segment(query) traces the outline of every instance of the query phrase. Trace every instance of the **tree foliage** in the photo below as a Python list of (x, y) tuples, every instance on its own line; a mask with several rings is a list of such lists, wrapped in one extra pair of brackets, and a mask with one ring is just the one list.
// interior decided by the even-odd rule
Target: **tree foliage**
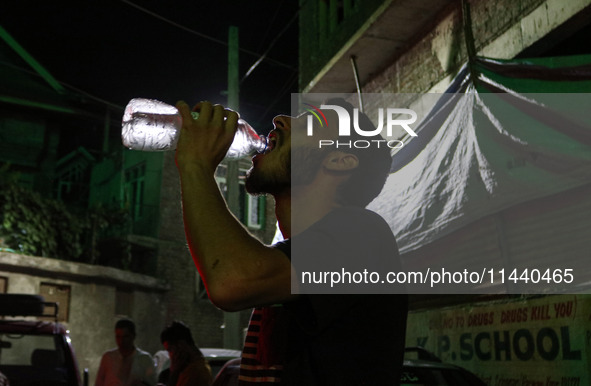
[(63, 202), (54, 199), (43, 197), (38, 193), (20, 186), (9, 178), (3, 178), (4, 183), (0, 184), (0, 247), (7, 247), (17, 252), (29, 255), (56, 258), (81, 262), (94, 263), (99, 260), (97, 245), (103, 232), (108, 229), (112, 231), (114, 227), (125, 225), (129, 218), (126, 210), (115, 208), (107, 208), (100, 205), (89, 210), (77, 211), (67, 207)]

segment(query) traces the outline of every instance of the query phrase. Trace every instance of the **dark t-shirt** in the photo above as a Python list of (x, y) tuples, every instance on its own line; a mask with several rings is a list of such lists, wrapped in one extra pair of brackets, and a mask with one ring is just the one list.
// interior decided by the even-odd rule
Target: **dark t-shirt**
[[(257, 327), (261, 330), (256, 342), (259, 359), (268, 363), (279, 362), (281, 385), (396, 385), (399, 381), (404, 349), (408, 301), (406, 295), (390, 295), (356, 294), (354, 287), (351, 294), (303, 294), (295, 301), (287, 303), (280, 307), (267, 307), (254, 312), (264, 321)], [(293, 257), (298, 258), (301, 253), (318, 261), (319, 269), (338, 269), (340, 260), (348, 261), (354, 266), (358, 262), (357, 267), (387, 267), (394, 270), (400, 267), (398, 252), (394, 237), (384, 220), (375, 213), (363, 209), (343, 208), (332, 212), (301, 234), (275, 246), (291, 258), (297, 272), (298, 266)]]

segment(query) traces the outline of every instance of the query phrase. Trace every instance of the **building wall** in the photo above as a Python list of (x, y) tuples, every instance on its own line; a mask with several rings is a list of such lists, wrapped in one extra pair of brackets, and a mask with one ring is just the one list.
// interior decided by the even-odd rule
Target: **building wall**
[(50, 180), (52, 176), (52, 170), (56, 163), (57, 135), (55, 128), (55, 123), (41, 115), (34, 115), (21, 108), (12, 106), (8, 107), (0, 106), (0, 164), (6, 164), (10, 165), (9, 171), (18, 171), (20, 183), (35, 189), (41, 193), (48, 195), (52, 193)]
[[(80, 369), (88, 368), (91, 382), (94, 382), (102, 354), (105, 350), (116, 347), (114, 332), (114, 325), (119, 318), (128, 317), (135, 321), (137, 328), (136, 345), (152, 354), (162, 348), (158, 337), (165, 324), (166, 309), (165, 303), (168, 286), (161, 281), (151, 277), (107, 267), (101, 267), (52, 259), (0, 252), (0, 276), (6, 283), (6, 293), (40, 294), (41, 284), (69, 287), (68, 319), (61, 322), (69, 329)], [(60, 303), (60, 308), (67, 306)]]
[[(473, 32), (477, 54), (484, 56), (503, 59), (512, 58), (552, 31), (582, 10), (591, 5), (590, 0), (571, 0), (567, 1), (549, 0), (524, 0), (520, 1), (504, 0), (472, 0), (470, 4)], [(463, 31), (461, 10), (459, 6), (446, 15), (431, 29), (424, 32), (424, 36), (412, 47), (399, 57), (395, 58), (387, 68), (362, 87), (364, 93), (406, 93), (443, 92), (467, 58), (465, 40)]]
[[(299, 78), (300, 84), (307, 84), (322, 68), (341, 47), (345, 44), (366, 21), (379, 6), (390, 1), (374, 0), (353, 0), (339, 1), (335, 0), (307, 1), (300, 1), (301, 8), (300, 13), (300, 49), (299, 53), (300, 59)], [(347, 19), (347, 23), (339, 23), (340, 17), (333, 15), (340, 12)]]

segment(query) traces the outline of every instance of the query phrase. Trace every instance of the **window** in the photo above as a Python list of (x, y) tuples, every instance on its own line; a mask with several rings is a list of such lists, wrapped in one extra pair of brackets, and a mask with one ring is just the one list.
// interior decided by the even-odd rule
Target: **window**
[(219, 188), (224, 198), (227, 199), (228, 197), (227, 175), (227, 166), (223, 164), (220, 164), (217, 168), (215, 174), (215, 178)]
[(264, 219), (264, 214), (265, 204), (264, 197), (247, 195), (246, 225), (250, 228), (256, 229), (260, 229), (263, 227)]
[(326, 39), (326, 38), (331, 39), (332, 38), (331, 34), (334, 33), (347, 17), (354, 14), (354, 9), (357, 5), (357, 0), (320, 0), (318, 4), (318, 8), (319, 28), (321, 32), (321, 36)]
[(239, 173), (239, 189), (240, 208), (239, 217), (244, 225), (252, 229), (262, 229), (264, 222), (265, 196), (253, 196), (247, 193), (245, 187), (246, 172), (248, 169), (241, 167)]
[(82, 164), (76, 164), (58, 176), (57, 196), (58, 200), (67, 201), (71, 201), (71, 197), (80, 194), (76, 188), (78, 188), (82, 182), (84, 175), (85, 170)]
[[(239, 169), (238, 182), (238, 197), (239, 207), (236, 216), (243, 224), (252, 229), (262, 229), (264, 224), (265, 204), (265, 197), (251, 196), (246, 192), (245, 185), (246, 172), (251, 165), (241, 165)], [(228, 176), (228, 170), (227, 165), (222, 164), (216, 169), (215, 178), (217, 183), (224, 198), (227, 200), (229, 196), (228, 187), (229, 185), (227, 180)]]
[[(70, 297), (71, 290), (70, 286), (66, 285), (62, 285), (47, 283), (40, 283), (40, 295), (43, 296), (46, 302), (54, 302), (58, 304), (58, 311), (57, 315), (58, 321), (63, 322), (67, 322), (69, 317), (69, 313)], [(45, 313), (51, 313), (46, 309)], [(51, 307), (52, 310), (55, 307)]]
[[(2, 350), (2, 366), (18, 366), (29, 371), (36, 369), (31, 366), (35, 352), (43, 351), (53, 353), (54, 351), (57, 358), (64, 358), (64, 353), (59, 340), (53, 335), (41, 335), (26, 331), (17, 333), (10, 333), (2, 335), (2, 342), (11, 349), (6, 350)], [(30, 382), (31, 376), (36, 376), (35, 371), (26, 378), (26, 384), (34, 384), (42, 385), (42, 382)], [(15, 385), (24, 384), (20, 382), (22, 379), (14, 379), (11, 377), (10, 381), (13, 381)], [(63, 360), (57, 360), (55, 365), (63, 366)], [(49, 384), (62, 384), (58, 381), (48, 381)], [(24, 378), (24, 374), (18, 376)]]
[(131, 213), (133, 219), (136, 220), (140, 219), (144, 214), (143, 204), (144, 198), (145, 175), (146, 169), (145, 163), (141, 163), (125, 171), (125, 191), (126, 197)]
[(85, 206), (88, 200), (90, 175), (92, 165), (95, 161), (94, 157), (82, 147), (81, 147), (58, 160), (56, 165), (55, 174), (56, 185), (54, 189), (55, 195), (57, 199), (70, 204), (75, 204)]

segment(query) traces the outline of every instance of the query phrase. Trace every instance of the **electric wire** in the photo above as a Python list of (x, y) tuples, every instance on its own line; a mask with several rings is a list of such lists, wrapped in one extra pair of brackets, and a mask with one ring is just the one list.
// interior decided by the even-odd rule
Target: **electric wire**
[(299, 9), (290, 20), (273, 40), (269, 45), (267, 49), (253, 65), (249, 69), (241, 80), (240, 82), (243, 82), (266, 57), (267, 55), (278, 40), (298, 17), (299, 13)]
[[(113, 109), (123, 111), (124, 107), (115, 103), (106, 100), (89, 93), (66, 82), (56, 79), (56, 81), (70, 91), (72, 91), (90, 99), (98, 103), (106, 106)], [(34, 77), (42, 79), (42, 76), (36, 72), (5, 61), (0, 59), (0, 65), (22, 72)]]
[[(149, 15), (185, 31), (205, 39), (227, 47), (228, 43), (220, 39), (215, 38), (203, 33), (199, 32), (175, 22), (158, 14), (136, 4), (128, 0), (120, 0), (120, 1), (145, 13)], [(270, 58), (266, 58), (267, 61), (274, 64), (288, 69), (293, 71), (297, 70), (293, 66)], [(239, 48), (240, 51), (245, 53), (256, 57), (260, 57), (260, 54), (244, 48)]]
[(264, 43), (271, 31), (272, 27), (276, 20), (279, 13), (284, 2), (284, 0), (282, 0), (278, 7), (277, 7), (275, 12), (273, 16), (270, 18), (270, 22), (268, 23), (267, 24), (267, 28), (265, 32), (260, 40), (260, 44), (257, 50), (260, 51), (264, 48)]
[(284, 94), (288, 92), (289, 90), (297, 80), (297, 73), (293, 73), (288, 79), (284, 85), (279, 91), (276, 95), (271, 104), (267, 106), (266, 110), (261, 114), (259, 120), (260, 120), (269, 113), (278, 102), (282, 98)]
[[(265, 60), (269, 62), (291, 70), (292, 73), (285, 84), (277, 94), (275, 100), (266, 109), (262, 116), (267, 114), (293, 85), (297, 79), (297, 69), (292, 66), (268, 57), (267, 56), (271, 49), (288, 29), (298, 18), (301, 7), (295, 13), (289, 21), (271, 42), (265, 51), (261, 54), (239, 47), (239, 51), (258, 57), (254, 64), (249, 69), (240, 81), (240, 84), (251, 75), (254, 70)], [(128, 0), (119, 0), (124, 3), (154, 17), (158, 19), (190, 33), (224, 46), (228, 46), (227, 42), (210, 36), (194, 30), (177, 23), (158, 14), (140, 6)]]

